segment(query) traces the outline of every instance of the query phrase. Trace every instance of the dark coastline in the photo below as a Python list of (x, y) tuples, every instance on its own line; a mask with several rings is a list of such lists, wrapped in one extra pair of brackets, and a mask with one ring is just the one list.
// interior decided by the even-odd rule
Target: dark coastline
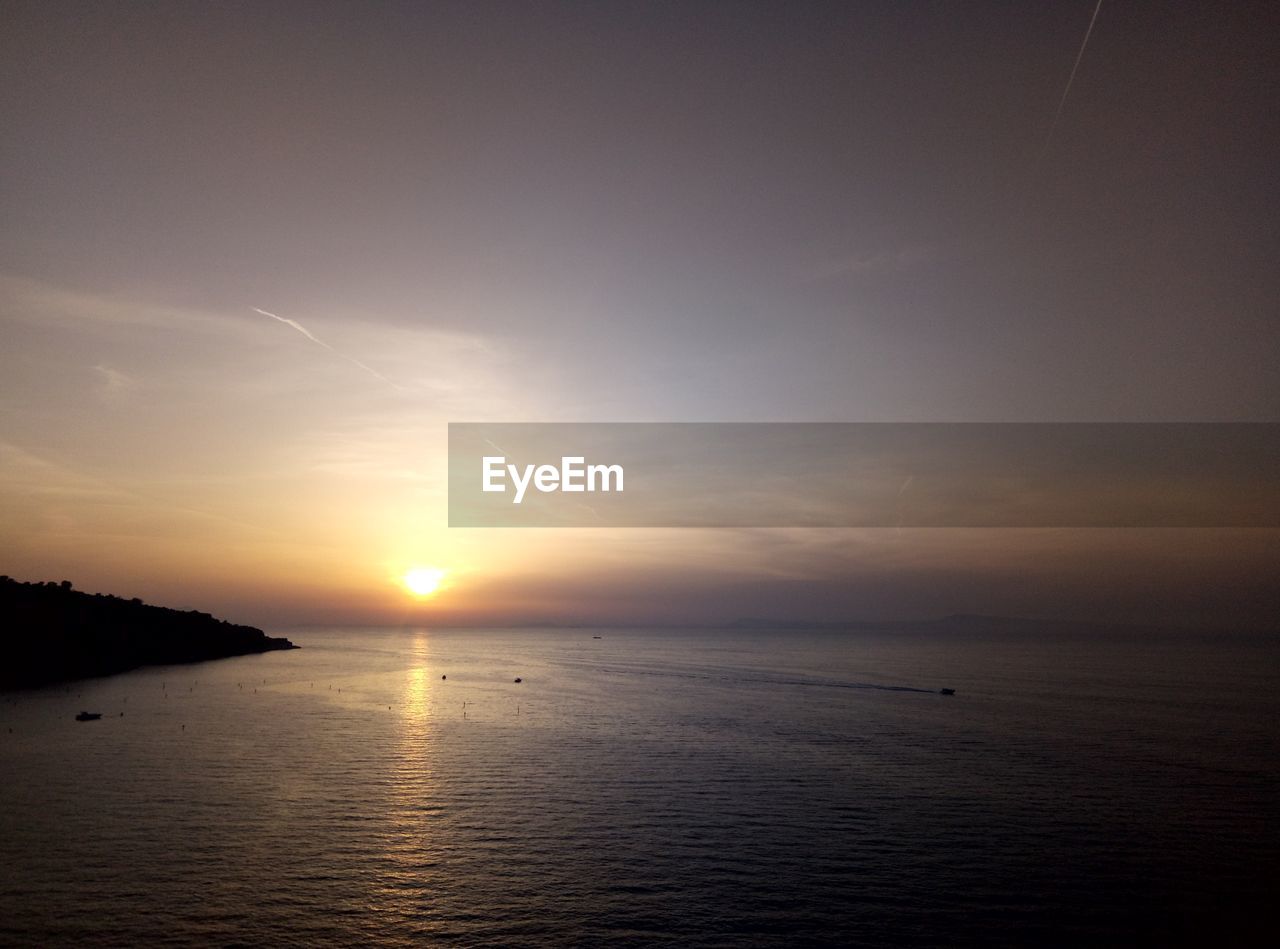
[(230, 623), (199, 611), (182, 611), (145, 604), (141, 600), (75, 591), (69, 582), (25, 583), (6, 577), (0, 578), (0, 625), (4, 630), (4, 660), (0, 674), (0, 689), (29, 688), (80, 679), (117, 674), (143, 666), (183, 664), (298, 647), (285, 638), (267, 636), (262, 629)]

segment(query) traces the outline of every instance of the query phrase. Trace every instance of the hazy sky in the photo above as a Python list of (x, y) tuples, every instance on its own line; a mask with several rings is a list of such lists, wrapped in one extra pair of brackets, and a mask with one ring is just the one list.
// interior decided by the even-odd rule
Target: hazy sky
[[(803, 420), (1280, 420), (1276, 141), (1280, 14), (1273, 3), (1104, 2), (1058, 122), (1052, 122), (1095, 4), (1083, 3), (5, 3), (0, 37), (0, 571), (207, 609), (247, 622), (340, 621), (720, 620), (742, 616), (924, 616), (955, 611), (1255, 620), (1274, 605), (1280, 543), (1275, 531), (464, 531), (445, 528), (445, 426), (448, 421)], [(398, 578), (414, 564), (449, 570), (447, 589), (421, 604), (404, 596)]]

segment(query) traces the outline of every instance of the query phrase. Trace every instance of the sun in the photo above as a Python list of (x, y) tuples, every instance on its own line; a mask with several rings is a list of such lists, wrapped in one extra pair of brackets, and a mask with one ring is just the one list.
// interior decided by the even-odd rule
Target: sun
[(403, 576), (403, 582), (406, 588), (413, 594), (420, 597), (430, 596), (438, 590), (446, 572), (438, 568), (426, 567), (418, 567), (410, 570)]

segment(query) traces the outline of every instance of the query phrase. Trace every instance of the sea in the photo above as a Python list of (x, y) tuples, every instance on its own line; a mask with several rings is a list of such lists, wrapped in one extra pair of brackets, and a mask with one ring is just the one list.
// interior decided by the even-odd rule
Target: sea
[(1280, 844), (1280, 637), (1253, 634), (975, 624), (803, 629), (278, 629), (303, 648), (186, 666), (159, 667), (37, 690), (0, 693), (0, 943), (5, 945), (232, 946), (636, 946), (1273, 944)]

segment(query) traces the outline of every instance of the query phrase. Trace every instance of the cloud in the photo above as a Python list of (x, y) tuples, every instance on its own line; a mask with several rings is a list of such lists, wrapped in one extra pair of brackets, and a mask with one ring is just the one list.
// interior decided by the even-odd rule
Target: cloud
[(147, 302), (103, 293), (81, 291), (24, 278), (0, 274), (0, 316), (6, 319), (46, 327), (69, 324), (81, 326), (87, 323), (101, 325), (104, 329), (143, 328), (179, 329), (193, 332), (248, 335), (247, 327), (216, 312)]
[(200, 524), (220, 523), (259, 534), (276, 534), (272, 528), (235, 518), (164, 496), (166, 492), (191, 497), (194, 485), (187, 483), (142, 482), (132, 487), (117, 481), (36, 453), (5, 439), (0, 439), (0, 502), (19, 500), (30, 510), (33, 506), (44, 511), (75, 511), (86, 521), (102, 520), (106, 511), (115, 520), (124, 516), (140, 521), (146, 518), (170, 519), (178, 517)]
[(136, 379), (125, 372), (100, 364), (91, 367), (100, 377), (102, 389), (106, 394), (111, 395), (132, 389), (137, 385)]
[[(348, 311), (325, 312), (325, 326), (384, 369), (384, 373), (334, 347), (299, 322), (255, 307), (252, 311), (178, 306), (108, 293), (79, 290), (0, 273), (0, 320), (11, 324), (22, 337), (27, 353), (41, 346), (64, 357), (75, 351), (73, 366), (57, 363), (58, 371), (87, 365), (96, 373), (103, 392), (120, 392), (140, 381), (117, 367), (123, 362), (146, 360), (151, 368), (146, 382), (180, 393), (198, 388), (276, 399), (317, 384), (317, 373), (282, 361), (281, 356), (292, 343), (281, 333), (273, 346), (264, 337), (260, 316), (269, 316), (399, 392), (416, 394), (429, 402), (419, 406), (453, 417), (503, 417), (527, 405), (529, 390), (547, 391), (546, 380), (530, 378), (535, 363), (505, 340), (423, 324), (407, 325), (396, 317)], [(334, 389), (329, 404), (352, 397), (373, 394)], [(68, 330), (75, 334), (70, 342), (57, 334)], [(402, 399), (406, 411), (414, 406)]]
[(52, 461), (4, 439), (0, 439), (0, 495), (17, 495), (26, 498), (73, 498), (105, 502), (118, 502), (132, 497), (129, 493), (100, 479), (84, 474), (66, 465)]
[(859, 276), (880, 273), (890, 273), (906, 271), (929, 260), (932, 254), (929, 248), (922, 246), (912, 246), (893, 251), (885, 251), (868, 254), (858, 254), (830, 258), (811, 264), (803, 269), (802, 274), (807, 281), (820, 281), (842, 277)]

